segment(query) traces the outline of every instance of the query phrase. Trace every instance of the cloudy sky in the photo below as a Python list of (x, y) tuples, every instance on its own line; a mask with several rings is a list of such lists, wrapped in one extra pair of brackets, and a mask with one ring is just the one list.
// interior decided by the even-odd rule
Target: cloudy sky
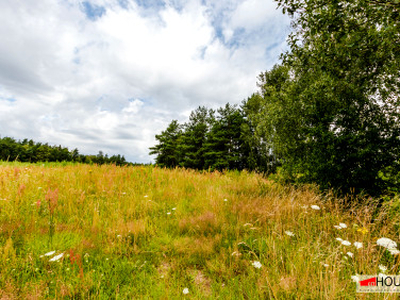
[(272, 0), (90, 0), (86, 1), (68, 0), (0, 0), (0, 135), (65, 146), (71, 149), (78, 148), (82, 154), (97, 154), (99, 150), (110, 155), (124, 154), (128, 161), (146, 163), (155, 159), (148, 155), (148, 148), (155, 144), (155, 135), (165, 129), (173, 118), (185, 123), (190, 112), (200, 105), (215, 109), (227, 103), (237, 104), (257, 90), (256, 78), (259, 73), (269, 69), (279, 61), (279, 55), (287, 49), (286, 38), (290, 31), (288, 17), (276, 9), (276, 3)]

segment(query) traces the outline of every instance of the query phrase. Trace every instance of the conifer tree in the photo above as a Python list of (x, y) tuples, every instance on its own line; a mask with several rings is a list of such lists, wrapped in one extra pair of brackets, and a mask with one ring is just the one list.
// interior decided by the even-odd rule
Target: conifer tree
[(169, 125), (166, 130), (161, 133), (160, 135), (156, 135), (156, 139), (157, 139), (159, 143), (153, 147), (150, 148), (150, 155), (157, 154), (156, 160), (156, 164), (162, 167), (174, 167), (179, 166), (180, 160), (181, 162), (179, 147), (181, 141), (181, 137), (182, 133), (181, 127), (177, 120), (173, 120)]
[(205, 106), (199, 107), (194, 111), (192, 111), (189, 118), (189, 122), (184, 124), (182, 138), (180, 142), (179, 150), (181, 153), (181, 160), (180, 165), (186, 168), (198, 169), (199, 170), (204, 169), (205, 165), (205, 145), (207, 137), (210, 127), (213, 122), (214, 114), (214, 110), (208, 110)]

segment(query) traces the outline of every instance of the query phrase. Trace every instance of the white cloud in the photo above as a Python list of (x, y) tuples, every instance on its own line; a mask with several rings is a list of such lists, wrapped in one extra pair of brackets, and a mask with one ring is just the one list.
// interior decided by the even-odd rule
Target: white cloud
[(43, 0), (38, 2), (24, 1), (8, 1), (1, 8), (0, 46), (0, 135), (20, 139), (27, 138), (78, 149), (84, 153), (96, 153), (100, 150), (110, 154), (124, 154), (129, 161), (149, 162), (148, 148), (155, 143), (154, 135), (162, 131), (173, 118), (185, 122), (189, 111), (200, 105), (216, 108), (228, 102), (239, 103), (256, 90), (255, 81), (258, 74), (276, 63), (279, 55), (285, 48), (285, 39), (288, 32), (288, 19), (275, 10), (276, 3), (271, 0), (219, 1), (183, 0), (153, 1), (90, 0), (93, 11), (87, 10), (81, 0)]

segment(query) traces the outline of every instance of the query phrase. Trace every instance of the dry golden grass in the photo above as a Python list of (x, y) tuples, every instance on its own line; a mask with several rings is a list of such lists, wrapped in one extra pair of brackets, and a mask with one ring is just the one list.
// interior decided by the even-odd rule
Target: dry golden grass
[[(10, 163), (0, 165), (0, 287), (0, 299), (41, 298), (180, 298), (184, 287), (190, 288), (187, 297), (234, 299), (296, 298), (315, 299), (348, 299), (358, 297), (369, 299), (370, 295), (356, 295), (355, 286), (350, 277), (356, 274), (377, 274), (380, 263), (388, 267), (388, 274), (398, 274), (400, 260), (375, 243), (378, 238), (384, 236), (399, 241), (399, 228), (396, 197), (379, 210), (373, 199), (366, 203), (345, 208), (341, 200), (330, 194), (322, 195), (313, 187), (294, 188), (270, 181), (259, 175), (245, 172), (207, 173), (179, 169), (169, 170), (152, 167), (129, 167), (49, 164), (37, 165)], [(352, 242), (362, 242), (364, 247), (345, 246), (335, 239), (339, 237)], [(56, 262), (49, 262), (50, 257), (42, 256), (49, 251), (65, 255)], [(375, 295), (382, 299), (395, 299), (394, 295)], [(333, 226), (344, 222), (348, 227), (340, 230)], [(260, 270), (253, 265), (255, 261), (260, 262)], [(311, 209), (311, 205), (319, 205), (320, 210)], [(354, 257), (349, 257), (347, 252), (352, 252)]]

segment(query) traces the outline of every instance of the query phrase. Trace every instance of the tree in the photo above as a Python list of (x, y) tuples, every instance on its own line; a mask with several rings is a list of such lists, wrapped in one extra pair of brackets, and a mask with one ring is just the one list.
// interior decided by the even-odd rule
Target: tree
[(245, 160), (246, 168), (250, 170), (254, 170), (265, 173), (271, 173), (275, 171), (278, 164), (277, 156), (272, 154), (271, 146), (265, 141), (264, 128), (260, 119), (261, 113), (264, 108), (264, 99), (259, 93), (255, 93), (245, 101), (243, 101), (241, 108), (244, 115), (244, 121), (241, 127), (241, 137), (243, 141), (242, 152)]
[(319, 183), (323, 188), (334, 187), (347, 191), (353, 188), (373, 193), (378, 192), (384, 187), (379, 177), (380, 171), (388, 167), (399, 170), (400, 137), (400, 105), (399, 101), (400, 79), (400, 43), (399, 16), (400, 6), (398, 1), (337, 0), (333, 1), (311, 0), (278, 0), (279, 5), (294, 18), (293, 25), (294, 30), (288, 39), (290, 50), (283, 57), (283, 65), (261, 75), (259, 79), (263, 98), (265, 102), (262, 114), (264, 130), (264, 136), (272, 146), (276, 155), (280, 156), (286, 171), (296, 177)]
[(241, 133), (241, 126), (244, 122), (244, 118), (242, 112), (235, 106), (233, 106), (228, 103), (224, 107), (217, 109), (218, 115), (212, 125), (207, 137), (207, 141), (205, 145), (205, 168), (213, 170), (236, 169), (240, 170), (246, 168), (245, 161), (242, 151), (243, 141)]
[(162, 131), (161, 135), (156, 135), (156, 139), (160, 142), (158, 144), (150, 148), (150, 155), (157, 154), (156, 160), (156, 164), (162, 167), (175, 167), (179, 165), (180, 159), (180, 152), (178, 146), (179, 146), (182, 133), (181, 127), (177, 120), (173, 120), (169, 125), (165, 131)]
[(186, 168), (190, 168), (200, 170), (205, 168), (205, 146), (209, 130), (214, 121), (214, 111), (203, 106), (198, 108), (190, 114), (188, 123), (184, 124), (183, 128), (183, 132), (180, 144), (179, 150), (181, 153), (181, 160), (180, 165)]

